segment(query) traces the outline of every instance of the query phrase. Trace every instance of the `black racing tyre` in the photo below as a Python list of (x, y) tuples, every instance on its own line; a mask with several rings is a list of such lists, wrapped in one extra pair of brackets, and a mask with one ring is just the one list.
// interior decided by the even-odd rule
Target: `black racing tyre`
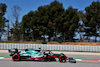
[(62, 63), (66, 62), (66, 58), (68, 58), (64, 55), (60, 55), (59, 58), (59, 62), (64, 62)]
[(20, 58), (19, 54), (15, 54), (12, 56), (12, 60), (15, 61), (19, 61), (20, 59)]

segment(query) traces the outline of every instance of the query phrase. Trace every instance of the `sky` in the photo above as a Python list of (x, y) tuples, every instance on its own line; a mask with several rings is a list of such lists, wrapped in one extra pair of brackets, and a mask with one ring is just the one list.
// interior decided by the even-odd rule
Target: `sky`
[[(9, 17), (11, 14), (11, 8), (15, 5), (17, 5), (21, 7), (20, 17), (19, 22), (21, 22), (23, 16), (28, 13), (28, 12), (38, 10), (36, 9), (40, 6), (48, 5), (55, 0), (0, 0), (0, 3), (5, 3), (7, 6), (7, 11), (5, 15), (5, 16), (9, 21)], [(56, 0), (63, 4), (64, 9), (66, 9), (70, 6), (71, 6), (76, 9), (78, 9), (78, 11), (83, 10), (85, 10), (85, 7), (89, 6), (93, 1), (98, 1), (96, 0)], [(100, 1), (100, 0), (99, 0), (99, 1)]]
[[(11, 8), (15, 5), (17, 5), (21, 7), (20, 18), (19, 22), (20, 21), (21, 22), (23, 16), (28, 13), (28, 12), (38, 10), (36, 9), (40, 6), (48, 5), (55, 0), (0, 0), (0, 3), (5, 3), (7, 6), (7, 13), (5, 15), (6, 18), (10, 17), (8, 16), (11, 15)], [(85, 10), (85, 7), (89, 6), (93, 1), (98, 1), (96, 0), (56, 0), (63, 4), (63, 6), (66, 10), (69, 6), (71, 6), (76, 9), (78, 9), (78, 11), (81, 10)], [(100, 0), (99, 0), (99, 1), (100, 1)]]

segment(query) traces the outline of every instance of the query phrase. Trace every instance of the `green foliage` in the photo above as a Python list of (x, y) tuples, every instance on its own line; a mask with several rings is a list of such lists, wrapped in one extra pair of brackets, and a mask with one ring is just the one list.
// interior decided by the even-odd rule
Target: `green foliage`
[(6, 4), (0, 3), (0, 40), (1, 42), (1, 37), (2, 35), (5, 30), (4, 28), (6, 27), (5, 22), (6, 24), (6, 17), (5, 19), (4, 15), (6, 12), (6, 8), (7, 8)]
[[(44, 39), (45, 42), (45, 36), (47, 35), (49, 37), (48, 40), (51, 41), (51, 37), (55, 38), (53, 39), (57, 41), (58, 41), (62, 39), (61, 37), (65, 37), (66, 41), (68, 37), (68, 39), (73, 39), (74, 33), (78, 27), (79, 16), (78, 15), (77, 10), (72, 8), (72, 7), (67, 8), (69, 9), (64, 10), (62, 3), (59, 3), (59, 2), (55, 0), (55, 1), (50, 3), (50, 5), (46, 5), (38, 7), (38, 10), (36, 11), (31, 11), (26, 15), (23, 16), (21, 24), (21, 33), (24, 34), (24, 39), (28, 40), (29, 39), (31, 38), (32, 40), (35, 39), (35, 40), (38, 39)], [(59, 36), (60, 36), (58, 39), (57, 35), (60, 34)], [(40, 36), (44, 36), (43, 38)]]
[(6, 11), (7, 6), (5, 5), (7, 4), (0, 3), (0, 14), (4, 15)]
[[(66, 38), (66, 40), (73, 39), (74, 33), (78, 27), (79, 18), (77, 10), (72, 8), (73, 7), (70, 7), (66, 10), (65, 11), (62, 16), (62, 20), (63, 18), (62, 23), (62, 24), (60, 28), (61, 33), (62, 31), (62, 36)], [(64, 38), (63, 37), (63, 39), (64, 39)]]
[(99, 31), (96, 29), (100, 27), (99, 24), (100, 26), (100, 2), (98, 1), (96, 2), (91, 2), (93, 3), (89, 6), (85, 8), (86, 13), (85, 14), (85, 18), (87, 19), (83, 19), (84, 22), (86, 27), (90, 27), (89, 28), (90, 31), (87, 31), (89, 29), (85, 29), (86, 32), (87, 30), (86, 34), (84, 35), (88, 34), (88, 36), (93, 36), (97, 37), (98, 35), (97, 31)]

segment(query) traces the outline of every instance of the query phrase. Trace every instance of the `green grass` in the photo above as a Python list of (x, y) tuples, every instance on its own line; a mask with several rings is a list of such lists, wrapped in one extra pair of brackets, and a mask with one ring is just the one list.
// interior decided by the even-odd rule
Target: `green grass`
[(75, 59), (79, 59), (90, 60), (100, 60), (100, 59), (94, 59), (82, 58), (73, 58)]
[(1, 57), (13, 57), (11, 56), (0, 56)]

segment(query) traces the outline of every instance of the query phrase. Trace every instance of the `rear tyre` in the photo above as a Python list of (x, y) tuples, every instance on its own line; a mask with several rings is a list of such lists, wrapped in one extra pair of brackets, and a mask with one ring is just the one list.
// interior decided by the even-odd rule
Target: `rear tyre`
[(66, 58), (68, 58), (63, 54), (64, 55), (60, 55), (59, 58), (59, 62), (65, 63), (66, 62)]
[(12, 60), (15, 61), (19, 61), (20, 59), (20, 58), (19, 54), (15, 54), (12, 56)]

